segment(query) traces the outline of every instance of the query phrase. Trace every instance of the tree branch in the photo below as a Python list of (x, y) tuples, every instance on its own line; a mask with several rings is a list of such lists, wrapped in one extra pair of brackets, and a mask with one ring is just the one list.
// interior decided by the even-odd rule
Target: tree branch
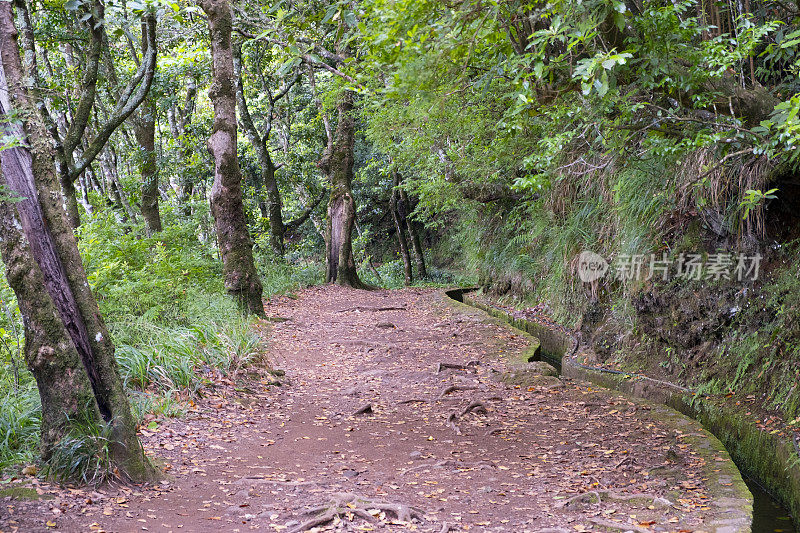
[(87, 149), (83, 154), (80, 161), (71, 169), (70, 178), (74, 181), (97, 156), (103, 148), (112, 134), (137, 108), (145, 99), (150, 89), (154, 77), (157, 53), (156, 42), (156, 19), (154, 14), (148, 14), (145, 18), (143, 30), (143, 38), (147, 44), (146, 53), (140, 67), (123, 92), (115, 110), (112, 116), (100, 130)]
[(73, 119), (64, 138), (63, 143), (65, 153), (70, 156), (79, 144), (87, 126), (96, 95), (99, 65), (102, 53), (104, 30), (104, 7), (102, 2), (95, 0), (91, 8), (91, 15), (88, 21), (91, 39), (87, 60), (87, 65), (81, 85), (81, 96), (77, 107), (73, 115)]
[(300, 227), (310, 216), (316, 207), (319, 205), (326, 195), (326, 191), (324, 191), (308, 206), (294, 219), (285, 224), (286, 231), (291, 231)]

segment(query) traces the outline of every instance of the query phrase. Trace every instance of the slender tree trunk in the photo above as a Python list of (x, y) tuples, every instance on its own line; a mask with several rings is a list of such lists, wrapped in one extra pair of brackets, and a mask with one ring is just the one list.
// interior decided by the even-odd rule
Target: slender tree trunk
[(275, 175), (276, 169), (268, 150), (265, 146), (264, 149), (264, 157), (259, 157), (261, 160), (261, 176), (262, 182), (266, 191), (266, 207), (270, 228), (270, 245), (277, 255), (283, 256), (285, 252), (285, 245), (284, 240), (286, 229), (282, 216), (282, 204), (277, 181)]
[[(244, 90), (244, 83), (241, 75), (242, 65), (241, 47), (234, 48), (234, 63), (237, 76), (236, 96), (239, 109), (240, 120), (247, 136), (259, 160), (260, 171), (256, 188), (259, 195), (258, 203), (262, 216), (268, 219), (270, 227), (270, 246), (277, 255), (283, 256), (285, 252), (284, 238), (286, 230), (282, 216), (282, 204), (278, 185), (275, 174), (276, 167), (271, 157), (268, 144), (270, 132), (272, 128), (271, 115), (274, 110), (274, 102), (271, 91), (267, 91), (270, 102), (269, 116), (266, 132), (262, 135), (257, 128), (250, 114)], [(263, 197), (264, 189), (266, 193), (266, 201)]]
[(343, 90), (338, 105), (338, 121), (333, 144), (318, 164), (330, 181), (331, 192), (328, 207), (328, 221), (326, 245), (326, 282), (357, 288), (370, 288), (358, 278), (352, 251), (352, 238), (356, 209), (351, 189), (354, 159), (354, 145), (353, 96), (351, 91)]
[(223, 263), (223, 273), (226, 290), (236, 299), (243, 311), (263, 316), (262, 287), (256, 268), (252, 252), (252, 243), (246, 226), (241, 185), (241, 174), (237, 157), (237, 128), (235, 78), (231, 37), (232, 29), (232, 10), (227, 0), (200, 0), (200, 5), (207, 15), (210, 31), (213, 82), (209, 93), (214, 109), (213, 131), (208, 141), (208, 148), (215, 161), (215, 175), (211, 195), (211, 208)]
[[(0, 153), (3, 174), (9, 189), (24, 200), (17, 204), (20, 225), (29, 244), (32, 257), (42, 274), (43, 283), (34, 287), (44, 288), (56, 308), (58, 317), (69, 337), (72, 347), (62, 350), (60, 331), (45, 330), (49, 344), (56, 352), (50, 356), (59, 364), (66, 356), (65, 371), (69, 369), (69, 352), (73, 349), (79, 354), (100, 415), (110, 429), (109, 449), (112, 460), (123, 477), (136, 481), (154, 478), (155, 471), (146, 458), (136, 435), (136, 427), (122, 383), (114, 354), (114, 347), (89, 286), (72, 229), (62, 206), (64, 200), (53, 164), (54, 156), (47, 133), (22, 83), (24, 77), (10, 3), (0, 3), (0, 54), (2, 58), (3, 78), (0, 82), (0, 99), (3, 115), (13, 111), (26, 118), (25, 129), (13, 123), (7, 123), (6, 132), (23, 140), (23, 146), (7, 148)], [(41, 397), (59, 401), (65, 397), (55, 389), (63, 387), (60, 381), (37, 381)], [(74, 411), (75, 405), (43, 405), (43, 410)], [(82, 386), (76, 377), (76, 386)]]
[(90, 202), (88, 194), (90, 185), (90, 178), (88, 173), (81, 177), (78, 181), (81, 194), (80, 202), (84, 209), (87, 213), (92, 214), (93, 212), (93, 207)]
[(398, 200), (399, 192), (397, 188), (400, 183), (399, 172), (393, 171), (393, 186), (390, 198), (390, 209), (394, 223), (395, 229), (397, 235), (400, 252), (404, 267), (404, 279), (406, 287), (413, 283), (413, 274), (408, 242), (406, 235), (406, 229), (404, 221), (401, 217), (398, 208)]
[[(180, 147), (179, 151), (181, 160), (185, 161), (190, 159), (193, 147), (189, 145), (186, 138), (188, 126), (191, 122), (196, 102), (197, 88), (194, 80), (190, 79), (187, 83), (187, 91), (183, 107), (176, 105), (168, 111), (168, 119), (172, 136), (178, 143)], [(177, 178), (172, 185), (177, 194), (179, 204), (184, 215), (191, 216), (192, 210), (189, 201), (193, 193), (194, 183), (190, 172), (185, 171)]]
[(401, 189), (399, 191), (401, 205), (405, 208), (401, 210), (408, 232), (414, 259), (417, 269), (417, 274), (420, 279), (424, 279), (428, 277), (425, 260), (418, 229), (416, 224), (412, 220), (408, 218), (408, 214), (411, 209), (410, 200), (405, 190)]
[(140, 163), (141, 185), (141, 210), (145, 223), (147, 234), (151, 236), (161, 231), (162, 227), (159, 205), (158, 175), (157, 171), (155, 145), (155, 104), (151, 96), (142, 105), (140, 116), (134, 129), (135, 136), (142, 152), (142, 159)]
[[(61, 172), (59, 176), (64, 198), (64, 208), (67, 214), (69, 222), (73, 228), (78, 228), (81, 223), (75, 184), (67, 172)], [(59, 170), (68, 168), (59, 163)]]

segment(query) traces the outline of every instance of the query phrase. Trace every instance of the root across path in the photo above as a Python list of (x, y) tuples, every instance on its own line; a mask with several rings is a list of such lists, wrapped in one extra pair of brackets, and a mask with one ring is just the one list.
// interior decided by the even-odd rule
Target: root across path
[(686, 431), (663, 424), (648, 405), (586, 384), (552, 377), (528, 383), (509, 378), (529, 342), (520, 333), (464, 306), (450, 305), (438, 290), (364, 291), (328, 286), (299, 291), (297, 298), (276, 297), (266, 303), (267, 316), (285, 319), (264, 322), (270, 364), (287, 372), (280, 387), (265, 381), (209, 394), (184, 418), (162, 420), (157, 430), (142, 432), (143, 445), (168, 473), (168, 479), (152, 487), (116, 487), (39, 501), (2, 516), (20, 530), (193, 532), (202, 531), (386, 531), (455, 532), (694, 531), (700, 529), (710, 502), (702, 473), (706, 459), (682, 442)]

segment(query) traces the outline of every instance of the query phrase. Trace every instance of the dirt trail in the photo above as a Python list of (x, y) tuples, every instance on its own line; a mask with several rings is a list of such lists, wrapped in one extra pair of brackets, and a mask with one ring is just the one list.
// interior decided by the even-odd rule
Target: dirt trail
[[(286, 370), (285, 384), (235, 393), (231, 388), (204, 399), (188, 417), (164, 421), (157, 431), (142, 433), (148, 452), (164, 461), (172, 479), (150, 488), (76, 492), (18, 509), (2, 530), (46, 530), (45, 519), (56, 525), (49, 531), (300, 531), (316, 525), (326, 531), (611, 531), (616, 524), (624, 531), (693, 531), (701, 521), (707, 501), (698, 468), (700, 460), (680, 442), (681, 435), (651, 419), (648, 407), (583, 384), (538, 377), (539, 385), (509, 385), (497, 379), (509, 370), (508, 357), (523, 353), (527, 340), (475, 310), (446, 305), (440, 294), (430, 290), (358, 291), (329, 286), (302, 291), (296, 300), (281, 296), (266, 303), (267, 316), (287, 318), (269, 328), (269, 359), (274, 366)], [(439, 363), (453, 364), (456, 368), (438, 368)]]

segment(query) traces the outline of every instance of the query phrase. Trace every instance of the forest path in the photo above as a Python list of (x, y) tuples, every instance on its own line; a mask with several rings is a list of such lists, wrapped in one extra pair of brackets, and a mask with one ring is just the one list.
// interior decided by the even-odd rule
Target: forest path
[[(323, 531), (606, 531), (615, 524), (625, 531), (692, 531), (701, 522), (706, 498), (697, 459), (680, 441), (681, 435), (651, 419), (649, 407), (584, 384), (544, 378), (539, 385), (507, 385), (498, 379), (528, 342), (515, 331), (471, 308), (448, 304), (439, 291), (416, 289), (367, 292), (327, 286), (302, 290), (296, 299), (278, 296), (265, 304), (268, 316), (288, 319), (270, 327), (268, 358), (274, 367), (286, 370), (286, 385), (242, 393), (220, 392), (201, 401), (187, 417), (163, 421), (158, 430), (142, 432), (147, 452), (165, 461), (171, 480), (154, 488), (105, 490), (86, 505), (63, 504), (54, 529), (66, 531), (302, 531), (318, 522)], [(336, 518), (326, 512), (333, 501), (340, 508)], [(464, 366), (439, 370), (439, 362)], [(369, 403), (372, 412), (352, 414)], [(578, 492), (594, 491), (591, 496), (574, 498)]]

